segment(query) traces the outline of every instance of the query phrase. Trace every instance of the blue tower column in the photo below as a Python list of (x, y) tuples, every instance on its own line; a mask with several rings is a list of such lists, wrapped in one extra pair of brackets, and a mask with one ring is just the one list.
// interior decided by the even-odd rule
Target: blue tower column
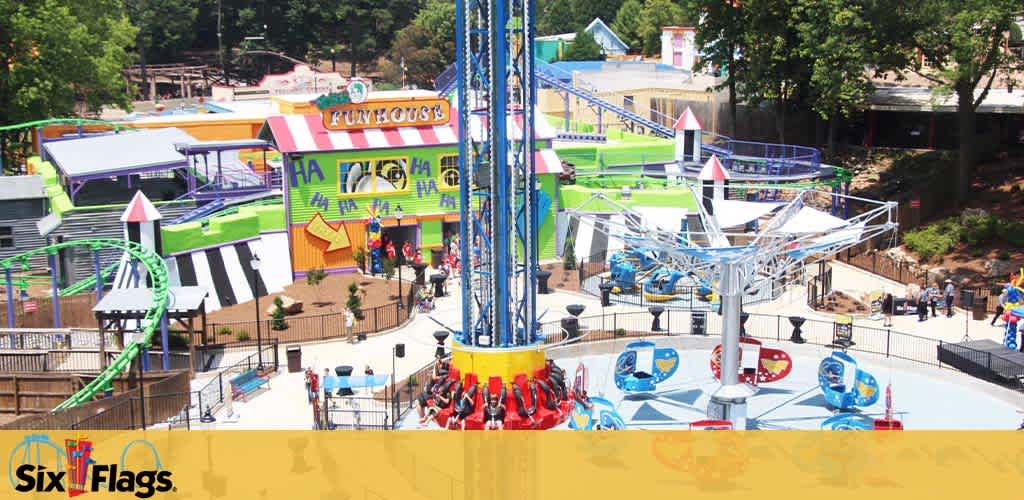
[(15, 328), (14, 290), (12, 274), (12, 271), (9, 267), (5, 269), (5, 280), (7, 299), (6, 307), (7, 311), (7, 328)]
[(166, 371), (170, 370), (169, 351), (169, 344), (168, 321), (167, 312), (165, 311), (160, 318), (160, 324), (162, 347), (162, 369)]
[(52, 291), (51, 291), (54, 328), (61, 328), (61, 310), (59, 298), (57, 259), (57, 251), (52, 249), (47, 251), (48, 255), (47, 258), (50, 269)]
[(149, 364), (149, 351), (148, 347), (142, 346), (141, 349), (141, 355), (142, 371), (150, 371)]
[(456, 0), (456, 72), (456, 101), (459, 107), (459, 130), (464, 136), (458, 143), (458, 164), (460, 184), (459, 195), (459, 204), (461, 216), (459, 228), (460, 242), (460, 254), (463, 260), (460, 272), (460, 285), (463, 304), (462, 311), (462, 336), (460, 342), (471, 346), (475, 337), (472, 333), (474, 326), (472, 322), (471, 307), (466, 304), (472, 299), (471, 269), (475, 264), (476, 257), (471, 248), (477, 243), (470, 241), (471, 237), (470, 227), (474, 218), (468, 216), (471, 212), (469, 185), (471, 181), (467, 161), (467, 142), (466, 138), (469, 134), (469, 102), (467, 92), (467, 59), (468, 41), (466, 35), (466, 18), (467, 0)]

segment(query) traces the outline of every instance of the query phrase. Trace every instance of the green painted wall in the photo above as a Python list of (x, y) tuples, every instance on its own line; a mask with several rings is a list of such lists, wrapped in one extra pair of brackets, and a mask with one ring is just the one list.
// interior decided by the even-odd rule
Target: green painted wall
[[(440, 160), (442, 156), (458, 154), (455, 145), (440, 147), (408, 148), (354, 152), (330, 152), (305, 154), (299, 164), (292, 165), (290, 175), (285, 182), (290, 182), (289, 193), (292, 225), (305, 225), (319, 211), (328, 222), (366, 219), (373, 207), (377, 207), (378, 213), (385, 217), (394, 216), (396, 207), (400, 205), (404, 215), (433, 215), (458, 213), (458, 189), (443, 189), (439, 177)], [(375, 194), (354, 193), (339, 193), (339, 163), (370, 159), (406, 158), (408, 166), (408, 189), (404, 191)], [(540, 231), (541, 255), (554, 256), (555, 233), (554, 202)], [(421, 221), (422, 247), (441, 245), (442, 227), (439, 221)], [(556, 175), (539, 175), (542, 187), (554, 201), (557, 179)], [(548, 146), (539, 143), (538, 148)]]
[(442, 235), (442, 229), (443, 225), (441, 220), (425, 220), (420, 222), (421, 238), (421, 248), (433, 248), (443, 246)]
[[(370, 210), (376, 205), (379, 214), (386, 217), (393, 215), (396, 207), (400, 204), (404, 214), (434, 214), (458, 212), (458, 189), (442, 191), (438, 176), (441, 156), (458, 154), (455, 146), (425, 148), (407, 148), (370, 151), (317, 153), (304, 155), (303, 159), (291, 165), (289, 196), (292, 224), (305, 224), (319, 211), (327, 221), (366, 219)], [(377, 158), (406, 158), (408, 166), (408, 187), (405, 191), (378, 194), (362, 193), (339, 195), (339, 163), (360, 160), (371, 160)]]
[(200, 221), (162, 227), (161, 235), (164, 254), (168, 255), (184, 252), (198, 248), (220, 245), (242, 240), (252, 239), (264, 232), (281, 231), (285, 230), (285, 213), (283, 204), (247, 207), (240, 207), (237, 213), (210, 218), (205, 229)]
[[(621, 191), (614, 189), (590, 189), (579, 186), (573, 185), (569, 186), (560, 186), (559, 207), (563, 209), (573, 209), (578, 208), (589, 200), (593, 194), (599, 192), (617, 203), (628, 208), (639, 206), (682, 208), (696, 211), (697, 207), (691, 192), (687, 189), (676, 188), (662, 189), (632, 190), (630, 200), (621, 200)], [(586, 211), (601, 212), (616, 212), (620, 209), (598, 199), (586, 205)]]
[[(546, 217), (542, 219), (542, 223), (539, 229), (538, 242), (539, 254), (539, 258), (543, 260), (556, 258), (556, 242), (555, 221), (554, 212), (556, 208), (555, 194), (558, 189), (558, 180), (556, 175), (540, 175), (539, 178), (543, 191), (552, 196), (552, 201), (550, 210)], [(557, 207), (562, 207), (559, 203)]]

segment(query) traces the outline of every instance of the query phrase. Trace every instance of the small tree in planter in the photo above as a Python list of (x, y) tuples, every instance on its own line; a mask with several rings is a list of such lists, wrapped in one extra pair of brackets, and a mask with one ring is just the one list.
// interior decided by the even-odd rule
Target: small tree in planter
[(323, 302), (321, 298), (321, 286), (327, 275), (323, 269), (312, 269), (307, 272), (306, 277), (306, 284), (313, 287), (316, 298), (315, 305), (326, 305), (327, 303)]
[(346, 304), (346, 308), (352, 313), (356, 320), (362, 320), (364, 316), (361, 308), (362, 304), (361, 299), (358, 294), (359, 290), (359, 286), (355, 283), (351, 283), (348, 288), (349, 295)]
[(283, 303), (281, 297), (276, 297), (274, 300), (274, 305), (275, 307), (271, 315), (272, 320), (271, 323), (271, 328), (274, 330), (283, 330), (289, 328), (285, 320), (285, 312), (283, 308)]
[(575, 270), (577, 267), (576, 258), (574, 248), (574, 240), (570, 238), (566, 240), (563, 255), (563, 270)]
[(236, 335), (236, 337), (239, 342), (243, 342), (248, 340), (251, 338), (250, 337), (249, 333), (245, 330), (239, 330)]
[(360, 248), (353, 253), (353, 258), (358, 265), (361, 271), (364, 273), (367, 271), (365, 266), (367, 257), (366, 249)]

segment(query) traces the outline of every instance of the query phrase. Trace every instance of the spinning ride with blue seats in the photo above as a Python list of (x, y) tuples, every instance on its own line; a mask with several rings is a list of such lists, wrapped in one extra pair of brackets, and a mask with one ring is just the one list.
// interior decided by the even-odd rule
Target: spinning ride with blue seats
[(652, 273), (643, 283), (644, 299), (654, 302), (662, 302), (670, 300), (675, 297), (678, 293), (675, 288), (678, 281), (686, 275), (682, 272), (661, 268)]
[(651, 249), (639, 247), (637, 248), (629, 248), (613, 253), (609, 259), (610, 279), (615, 286), (614, 293), (630, 292), (637, 287), (637, 273), (649, 271), (658, 265), (657, 256)]
[(821, 426), (821, 430), (875, 430), (875, 420), (867, 416), (856, 414), (840, 414), (829, 418), (824, 421)]
[(680, 362), (679, 354), (673, 348), (657, 348), (653, 342), (645, 341), (631, 342), (626, 347), (626, 351), (619, 355), (616, 362), (614, 377), (616, 387), (625, 392), (649, 392), (654, 390), (656, 385), (670, 378), (678, 369)]
[(849, 410), (855, 407), (864, 407), (869, 406), (877, 402), (880, 396), (880, 387), (874, 376), (867, 372), (858, 368), (857, 363), (853, 358), (844, 352), (834, 351), (830, 356), (823, 359), (820, 364), (818, 374), (819, 385), (828, 404), (835, 408), (842, 410)]
[(576, 430), (622, 430), (626, 428), (626, 424), (616, 410), (614, 405), (607, 399), (599, 397), (593, 397), (586, 400), (579, 400), (575, 401), (571, 417), (569, 421), (569, 428)]

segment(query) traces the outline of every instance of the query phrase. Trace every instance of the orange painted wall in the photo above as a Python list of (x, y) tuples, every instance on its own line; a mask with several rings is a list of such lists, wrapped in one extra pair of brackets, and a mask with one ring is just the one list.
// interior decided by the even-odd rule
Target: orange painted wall
[[(356, 221), (344, 224), (350, 243), (350, 247), (326, 253), (323, 251), (329, 246), (327, 242), (309, 235), (305, 230), (305, 226), (292, 226), (290, 230), (292, 242), (292, 262), (293, 272), (297, 273), (306, 272), (312, 269), (323, 269), (328, 270), (342, 268), (350, 268), (358, 265), (353, 258), (354, 250), (366, 247), (366, 233), (365, 226), (362, 222)], [(332, 227), (337, 228), (339, 223), (329, 223)]]

